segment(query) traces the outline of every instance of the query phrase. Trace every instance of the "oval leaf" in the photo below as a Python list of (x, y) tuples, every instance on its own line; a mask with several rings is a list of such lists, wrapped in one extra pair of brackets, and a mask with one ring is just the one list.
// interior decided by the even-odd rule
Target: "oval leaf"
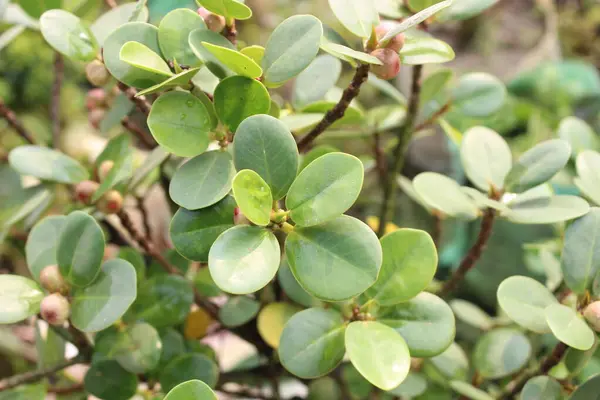
[(337, 18), (344, 26), (344, 27), (357, 36), (367, 39), (371, 36), (373, 29), (379, 22), (379, 18), (377, 10), (374, 3), (369, 0), (329, 0), (329, 5)]
[(160, 371), (159, 379), (162, 390), (167, 391), (171, 390), (181, 383), (191, 380), (199, 380), (204, 382), (210, 387), (214, 387), (218, 381), (219, 371), (218, 366), (206, 355), (196, 353), (194, 354), (186, 354), (178, 356), (169, 362), (164, 369)]
[(561, 222), (576, 218), (586, 214), (590, 209), (589, 205), (585, 200), (575, 196), (562, 195), (560, 196), (534, 198), (516, 202), (510, 205), (510, 209), (501, 214), (513, 223), (534, 224), (547, 224)]
[(595, 278), (598, 274), (600, 270), (600, 208), (593, 207), (584, 217), (578, 219), (568, 226), (565, 232), (561, 263), (561, 267), (565, 283), (572, 291), (578, 294), (585, 294), (586, 290), (590, 289)]
[(242, 170), (236, 174), (233, 180), (232, 187), (234, 196), (238, 206), (243, 215), (254, 224), (261, 226), (267, 226), (270, 222), (271, 210), (273, 203), (273, 198), (269, 187), (265, 181), (255, 172), (251, 170)]
[(257, 319), (257, 325), (258, 331), (263, 340), (270, 346), (275, 349), (278, 349), (280, 344), (281, 335), (288, 320), (300, 310), (296, 307), (288, 303), (278, 302), (267, 304), (260, 312)]
[(294, 104), (298, 107), (302, 107), (315, 101), (322, 100), (330, 89), (333, 88), (341, 75), (342, 65), (338, 59), (328, 55), (320, 55), (314, 59), (312, 63), (303, 71), (299, 74), (295, 81), (294, 90)]
[(191, 380), (180, 384), (173, 388), (163, 400), (195, 400), (199, 399), (206, 400), (218, 400), (214, 392), (210, 388), (210, 387), (200, 380)]
[(436, 173), (430, 172), (426, 172), (418, 175), (414, 178), (413, 183), (414, 188), (418, 195), (430, 206), (435, 209), (440, 211), (449, 216), (467, 219), (476, 219), (480, 212), (473, 200), (464, 193), (456, 181), (446, 176)]
[(453, 101), (465, 115), (478, 118), (489, 116), (500, 109), (506, 100), (506, 89), (503, 83), (497, 78), (489, 74), (483, 73), (470, 73), (461, 77), (456, 88), (453, 91)]
[(203, 18), (196, 12), (192, 10), (183, 8), (178, 8), (173, 10), (163, 17), (158, 27), (158, 35), (160, 47), (165, 58), (170, 61), (176, 60), (180, 65), (193, 66), (198, 66), (202, 63), (196, 56), (190, 47), (188, 39), (191, 32), (198, 29), (207, 29)]
[(586, 150), (579, 154), (576, 161), (576, 167), (578, 175), (574, 182), (583, 194), (590, 199), (597, 205), (600, 205), (600, 172), (600, 153), (590, 150)]
[(45, 295), (36, 282), (21, 276), (4, 274), (0, 276), (0, 304), (2, 304), (0, 311), (0, 324), (12, 324), (23, 320), (39, 312), (40, 304)]
[(229, 299), (219, 310), (219, 321), (224, 325), (228, 327), (235, 327), (243, 325), (253, 319), (260, 309), (260, 303), (254, 299), (244, 296), (237, 296)]
[(264, 85), (256, 80), (241, 76), (232, 76), (222, 80), (216, 88), (214, 94), (214, 105), (217, 115), (223, 124), (227, 126), (231, 131), (236, 131), (241, 123), (249, 117), (258, 114), (267, 114), (271, 106), (271, 100), (268, 92)]
[(40, 30), (45, 40), (57, 51), (69, 58), (80, 61), (90, 61), (94, 59), (98, 51), (98, 45), (94, 36), (86, 25), (76, 16), (66, 11), (58, 9), (54, 9), (45, 12), (40, 18)]
[(474, 350), (473, 361), (475, 367), (482, 377), (489, 379), (499, 379), (513, 374), (525, 366), (532, 353), (531, 345), (526, 336), (520, 332), (513, 329), (505, 328), (501, 328), (490, 332), (484, 335), (477, 343)]
[(549, 306), (545, 310), (546, 318), (548, 325), (555, 336), (562, 342), (573, 348), (584, 351), (592, 347), (595, 340), (595, 334), (587, 324), (575, 311), (568, 307), (561, 304), (554, 304)]
[(241, 2), (236, 0), (196, 0), (198, 4), (204, 7), (208, 10), (216, 14), (229, 18), (237, 19), (242, 20), (249, 19), (252, 15), (252, 10), (247, 6)]
[(60, 234), (67, 218), (64, 216), (49, 216), (38, 222), (32, 229), (27, 238), (27, 242), (25, 248), (25, 253), (28, 267), (31, 274), (35, 280), (39, 282), (39, 276), (44, 267), (57, 264), (56, 251)]
[(11, 151), (9, 155), (9, 162), (11, 167), (21, 174), (33, 176), (42, 180), (54, 181), (59, 183), (74, 184), (78, 183), (89, 178), (89, 175), (85, 168), (77, 161), (58, 151), (44, 147), (31, 145), (20, 146)]
[(537, 376), (528, 380), (521, 393), (521, 400), (561, 400), (563, 397), (561, 384), (553, 378), (546, 376)]
[(202, 42), (202, 45), (218, 60), (234, 72), (239, 75), (254, 79), (260, 77), (263, 72), (261, 67), (252, 59), (244, 54), (226, 47), (219, 46), (206, 42)]
[(122, 61), (134, 67), (150, 72), (167, 77), (171, 77), (173, 74), (167, 64), (159, 55), (143, 44), (133, 41), (125, 42), (120, 51), (119, 56)]
[(401, 63), (407, 65), (412, 65), (435, 64), (449, 62), (455, 58), (455, 54), (451, 46), (442, 40), (426, 37), (415, 37), (413, 38), (408, 38), (399, 53)]
[(128, 400), (137, 392), (138, 380), (135, 374), (126, 371), (114, 360), (103, 360), (99, 362), (93, 363), (85, 376), (84, 383), (85, 391), (101, 399)]
[(162, 343), (159, 335), (156, 329), (147, 323), (137, 323), (129, 327), (124, 331), (119, 333), (116, 339), (116, 354), (115, 358), (124, 369), (135, 374), (140, 374), (152, 370), (157, 367), (161, 356)]

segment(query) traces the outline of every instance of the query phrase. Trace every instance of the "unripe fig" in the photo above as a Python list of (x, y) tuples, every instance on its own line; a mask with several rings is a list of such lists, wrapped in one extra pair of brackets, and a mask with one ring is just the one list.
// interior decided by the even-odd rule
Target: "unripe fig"
[(94, 128), (99, 129), (101, 121), (103, 120), (106, 114), (106, 111), (102, 109), (92, 109), (88, 114), (88, 118), (89, 122)]
[(110, 160), (106, 160), (102, 162), (98, 168), (97, 172), (98, 178), (100, 182), (104, 181), (110, 172), (114, 165), (114, 161)]
[(225, 18), (222, 16), (210, 13), (208, 16), (204, 17), (204, 20), (209, 30), (219, 33), (220, 32), (225, 28), (226, 22)]
[(397, 76), (400, 70), (400, 59), (398, 54), (393, 50), (386, 48), (381, 49), (377, 49), (372, 52), (371, 55), (379, 59), (384, 65), (372, 65), (371, 70), (376, 76), (384, 80), (388, 80)]
[(98, 60), (94, 60), (87, 64), (85, 70), (88, 81), (94, 86), (103, 86), (108, 83), (110, 79), (110, 75), (104, 64)]
[(600, 301), (595, 301), (587, 306), (584, 311), (584, 316), (589, 324), (596, 332), (600, 332)]
[(96, 88), (88, 91), (86, 98), (86, 106), (88, 110), (92, 110), (101, 107), (105, 105), (107, 97), (105, 90), (101, 88)]
[(114, 190), (110, 190), (102, 196), (98, 202), (97, 206), (98, 210), (106, 214), (113, 214), (117, 213), (122, 209), (123, 203), (123, 197), (118, 191)]
[(69, 286), (61, 274), (58, 265), (49, 265), (44, 267), (40, 273), (40, 282), (43, 288), (45, 288), (48, 292), (53, 293), (67, 294), (69, 290)]
[(93, 195), (100, 185), (96, 182), (88, 180), (86, 180), (77, 184), (74, 189), (75, 197), (77, 200), (87, 205), (91, 204), (91, 199)]
[(68, 319), (70, 312), (70, 305), (67, 299), (59, 293), (53, 293), (42, 300), (40, 307), (40, 312), (43, 319), (52, 325), (62, 325)]
[[(387, 43), (385, 47), (392, 50), (396, 52), (400, 51), (404, 45), (405, 41), (405, 37), (404, 33), (400, 33), (394, 37)], [(390, 30), (396, 26), (395, 22), (389, 21), (382, 21), (375, 29), (376, 34), (378, 40), (381, 40), (388, 32)]]

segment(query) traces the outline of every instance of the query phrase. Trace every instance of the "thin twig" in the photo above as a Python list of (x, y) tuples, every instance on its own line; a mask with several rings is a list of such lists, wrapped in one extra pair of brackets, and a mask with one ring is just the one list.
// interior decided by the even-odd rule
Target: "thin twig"
[(224, 37), (228, 40), (235, 46), (237, 45), (237, 30), (235, 22), (235, 20), (233, 20), (231, 24), (227, 24), (224, 29), (222, 33)]
[(0, 116), (5, 119), (12, 128), (26, 141), (31, 144), (36, 144), (33, 136), (23, 125), (17, 118), (15, 113), (0, 99)]
[(367, 81), (370, 68), (370, 64), (363, 64), (358, 67), (352, 80), (348, 87), (344, 91), (340, 100), (332, 109), (328, 111), (318, 124), (307, 134), (298, 140), (298, 148), (301, 152), (307, 150), (312, 142), (335, 122), (343, 117), (352, 100), (358, 96), (362, 84)]
[(67, 360), (50, 367), (17, 375), (0, 380), (0, 392), (14, 388), (22, 384), (30, 383), (38, 381), (46, 377), (54, 374), (66, 368), (84, 361), (84, 357), (77, 356), (77, 357)]
[(145, 96), (137, 96), (136, 98), (137, 93), (138, 93), (136, 89), (132, 88), (121, 82), (119, 82), (117, 86), (129, 99), (131, 101), (137, 106), (137, 108), (147, 116), (149, 115), (151, 109), (151, 105), (148, 101)]
[(150, 222), (147, 210), (144, 203), (145, 199), (145, 196), (136, 196), (137, 206), (140, 212), (142, 219), (144, 227), (146, 237), (148, 238), (152, 238)]
[(53, 146), (60, 149), (61, 116), (60, 108), (61, 102), (61, 91), (64, 78), (64, 61), (63, 57), (60, 53), (56, 52), (54, 62), (54, 80), (52, 88), (52, 98), (50, 106), (50, 113), (52, 124), (52, 132)]
[(388, 221), (393, 220), (396, 189), (397, 188), (396, 177), (401, 171), (404, 163), (406, 149), (414, 131), (414, 123), (417, 117), (420, 99), (421, 87), (422, 65), (416, 65), (413, 69), (413, 73), (410, 99), (405, 120), (398, 132), (398, 142), (394, 150), (392, 167), (388, 171), (384, 188), (384, 192), (383, 199), (379, 216), (379, 223), (378, 236), (382, 237), (385, 233), (385, 227)]
[(434, 113), (426, 120), (419, 124), (415, 126), (414, 131), (415, 132), (422, 130), (431, 126), (443, 115), (447, 112), (448, 112), (451, 106), (451, 102), (448, 102), (438, 110)]
[(157, 146), (156, 142), (144, 131), (127, 116), (125, 116), (121, 121), (122, 126), (129, 131), (134, 134), (145, 147), (149, 149), (153, 149)]
[(64, 395), (66, 394), (70, 394), (80, 392), (84, 390), (84, 384), (82, 383), (78, 383), (67, 387), (50, 387), (47, 389), (48, 393), (60, 394)]

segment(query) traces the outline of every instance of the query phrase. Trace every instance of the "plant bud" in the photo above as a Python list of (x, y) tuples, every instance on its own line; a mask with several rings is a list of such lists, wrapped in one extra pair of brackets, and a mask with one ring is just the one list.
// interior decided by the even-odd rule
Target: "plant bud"
[(123, 197), (118, 191), (114, 190), (110, 190), (102, 196), (98, 202), (97, 206), (98, 210), (106, 214), (115, 214), (119, 212), (122, 208), (123, 204)]
[(102, 109), (92, 109), (88, 114), (88, 118), (89, 122), (94, 128), (99, 129), (101, 121), (103, 120), (106, 113), (106, 111)]
[(110, 79), (110, 75), (104, 64), (98, 60), (94, 60), (87, 64), (85, 70), (88, 81), (94, 86), (103, 86), (108, 83)]
[(371, 70), (376, 76), (382, 79), (387, 80), (391, 79), (398, 75), (400, 68), (400, 59), (398, 53), (392, 50), (387, 48), (377, 49), (370, 54), (379, 59), (384, 65), (372, 65)]
[(99, 185), (97, 182), (87, 180), (81, 182), (76, 185), (74, 189), (75, 193), (75, 198), (79, 201), (87, 205), (91, 204), (91, 199), (96, 190), (98, 189)]
[(100, 182), (104, 181), (110, 172), (114, 165), (114, 161), (110, 160), (106, 160), (102, 162), (98, 168), (97, 172), (98, 178)]
[(92, 110), (100, 107), (105, 105), (107, 97), (105, 90), (100, 88), (96, 88), (88, 91), (86, 98), (86, 106), (88, 110)]
[(233, 220), (235, 225), (242, 225), (249, 224), (249, 221), (237, 206), (234, 210), (234, 216)]
[(41, 303), (40, 308), (40, 312), (43, 319), (52, 325), (62, 325), (68, 319), (70, 312), (70, 305), (67, 299), (60, 294), (54, 293), (44, 298)]
[[(404, 33), (400, 33), (394, 37), (387, 43), (385, 47), (392, 50), (396, 52), (400, 51), (404, 45), (405, 41), (405, 37)], [(382, 21), (375, 29), (376, 35), (378, 40), (381, 40), (390, 30), (396, 26), (395, 22), (389, 21)]]
[(62, 276), (57, 265), (49, 265), (42, 269), (40, 273), (40, 282), (43, 288), (45, 288), (48, 292), (52, 293), (56, 293), (67, 294), (69, 290), (69, 286)]
[(596, 332), (600, 332), (600, 301), (595, 301), (587, 306), (584, 311), (584, 316), (589, 324)]
[(203, 19), (210, 15), (212, 13), (205, 8), (203, 7), (199, 7), (197, 11), (198, 15), (202, 17)]
[(214, 14), (211, 14), (204, 18), (204, 20), (209, 30), (219, 33), (220, 32), (225, 28), (226, 22), (225, 18), (222, 16)]

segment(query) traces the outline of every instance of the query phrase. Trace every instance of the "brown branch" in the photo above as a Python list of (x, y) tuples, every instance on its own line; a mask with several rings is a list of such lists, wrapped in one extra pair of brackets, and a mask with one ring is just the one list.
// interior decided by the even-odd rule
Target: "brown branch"
[(226, 24), (226, 25), (222, 33), (224, 37), (228, 40), (235, 46), (237, 45), (237, 30), (235, 22), (235, 20), (233, 20), (231, 24)]
[(20, 136), (26, 141), (31, 144), (36, 144), (33, 136), (22, 124), (17, 118), (15, 113), (0, 99), (0, 116), (6, 120), (7, 122), (17, 133)]
[(559, 342), (554, 348), (552, 352), (541, 363), (538, 368), (523, 373), (507, 384), (504, 389), (498, 397), (498, 399), (513, 399), (523, 388), (529, 379), (535, 376), (541, 375), (545, 375), (555, 366), (560, 362), (568, 348), (566, 344)]
[(431, 126), (443, 115), (447, 112), (448, 112), (451, 106), (451, 102), (448, 102), (438, 110), (434, 113), (426, 120), (419, 124), (415, 126), (414, 131), (415, 132), (422, 130)]
[(17, 375), (0, 380), (0, 392), (11, 389), (23, 384), (35, 382), (54, 374), (66, 368), (84, 361), (84, 357), (77, 356), (77, 357), (67, 360), (50, 367)]
[(378, 237), (384, 236), (386, 223), (393, 219), (396, 190), (397, 186), (396, 179), (396, 175), (400, 173), (404, 164), (405, 155), (406, 149), (414, 131), (414, 123), (417, 117), (420, 99), (421, 87), (422, 65), (416, 65), (413, 69), (412, 83), (411, 88), (411, 94), (408, 106), (406, 118), (402, 126), (398, 132), (398, 142), (394, 150), (393, 158), (394, 160), (392, 167), (387, 174), (384, 190), (383, 199), (379, 216), (379, 222)]
[(52, 131), (53, 147), (60, 149), (61, 115), (60, 109), (61, 101), (61, 93), (64, 77), (64, 61), (63, 57), (60, 53), (56, 52), (54, 62), (54, 80), (52, 88), (52, 97), (50, 107), (50, 115), (52, 123)]
[(298, 140), (298, 148), (301, 152), (306, 151), (312, 142), (335, 122), (343, 117), (352, 100), (358, 96), (362, 84), (367, 81), (370, 68), (370, 64), (363, 64), (358, 67), (352, 80), (348, 87), (344, 91), (340, 100), (332, 109), (328, 111), (320, 122), (307, 134)]
[(48, 393), (60, 394), (62, 395), (75, 393), (80, 392), (84, 390), (84, 384), (82, 383), (78, 383), (67, 387), (50, 387), (47, 389)]
[(136, 196), (137, 206), (140, 212), (142, 219), (146, 237), (151, 239), (152, 238), (150, 222), (147, 210), (144, 203), (145, 199), (145, 196)]
[(126, 116), (121, 121), (121, 125), (136, 136), (139, 140), (146, 148), (151, 149), (155, 148), (157, 145), (153, 138), (144, 131), (136, 124), (132, 121), (130, 117)]
[(379, 132), (375, 132), (373, 136), (374, 140), (374, 148), (373, 148), (375, 159), (375, 165), (378, 172), (380, 183), (383, 185), (385, 181), (387, 173), (387, 168), (385, 156), (381, 142), (381, 136)]
[(120, 90), (137, 106), (137, 108), (147, 116), (149, 115), (151, 109), (151, 105), (148, 101), (145, 96), (141, 96), (135, 97), (138, 93), (136, 89), (132, 88), (121, 82), (120, 81), (117, 85)]

